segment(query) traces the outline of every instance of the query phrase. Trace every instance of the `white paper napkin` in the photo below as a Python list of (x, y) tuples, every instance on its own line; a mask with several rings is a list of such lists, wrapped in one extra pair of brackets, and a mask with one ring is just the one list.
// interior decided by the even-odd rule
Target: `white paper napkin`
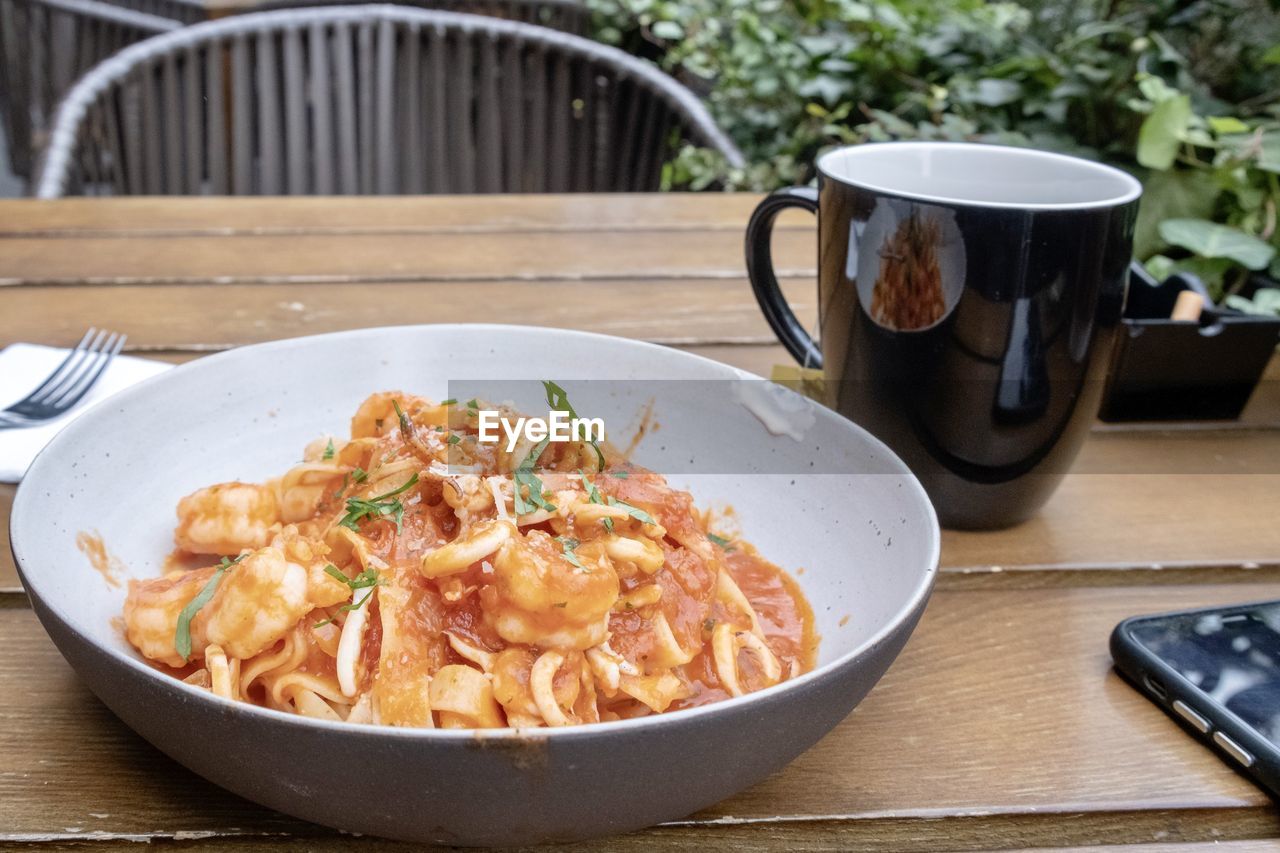
[[(18, 483), (37, 453), (64, 427), (88, 409), (117, 392), (172, 367), (167, 363), (121, 355), (115, 358), (108, 369), (82, 401), (67, 414), (40, 426), (17, 429), (0, 429), (0, 482)], [(25, 343), (15, 343), (0, 351), (0, 410), (22, 399), (39, 385), (66, 357), (69, 350)]]

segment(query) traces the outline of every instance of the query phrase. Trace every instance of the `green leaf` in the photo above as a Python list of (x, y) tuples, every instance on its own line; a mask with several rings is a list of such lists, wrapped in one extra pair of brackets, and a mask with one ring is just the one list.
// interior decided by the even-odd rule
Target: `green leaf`
[(191, 641), (190, 625), (197, 612), (207, 604), (214, 595), (222, 577), (228, 570), (243, 559), (245, 555), (241, 555), (233, 560), (223, 557), (218, 568), (195, 597), (182, 608), (177, 619), (174, 642), (176, 651), (185, 661), (190, 659), (192, 639)]
[(1191, 105), (1188, 95), (1174, 95), (1158, 102), (1143, 122), (1139, 132), (1137, 158), (1140, 164), (1152, 169), (1163, 170), (1170, 168), (1174, 162), (1191, 118)]
[(390, 516), (394, 519), (398, 534), (402, 529), (404, 506), (397, 497), (418, 483), (418, 474), (414, 473), (409, 480), (397, 489), (375, 497), (365, 499), (357, 498), (348, 498), (346, 504), (347, 513), (343, 517), (338, 524), (359, 533), (359, 523), (368, 517)]
[(1255, 293), (1253, 298), (1249, 299), (1238, 295), (1230, 295), (1226, 297), (1225, 302), (1226, 306), (1246, 314), (1271, 317), (1280, 316), (1280, 289), (1272, 288), (1261, 288)]
[(1177, 90), (1171, 87), (1160, 77), (1150, 74), (1142, 74), (1137, 81), (1139, 90), (1145, 99), (1155, 104), (1178, 96)]
[(1261, 62), (1264, 64), (1280, 64), (1280, 44), (1276, 44), (1266, 51), (1261, 58)]
[(607, 499), (609, 505), (619, 507), (623, 509), (633, 518), (645, 524), (657, 524), (656, 520), (648, 513), (626, 502), (610, 497)]
[(1238, 229), (1201, 219), (1180, 218), (1163, 221), (1159, 227), (1160, 236), (1171, 244), (1188, 250), (1202, 257), (1212, 259), (1229, 259), (1251, 270), (1265, 269), (1276, 253), (1276, 249), (1263, 241)]
[(991, 107), (1000, 106), (1014, 102), (1022, 96), (1022, 87), (1016, 82), (1009, 80), (989, 78), (984, 78), (977, 80), (970, 98), (973, 102)]
[(1256, 291), (1252, 300), (1255, 305), (1264, 310), (1268, 310), (1276, 314), (1280, 314), (1280, 288), (1261, 288)]
[[(541, 440), (530, 452), (513, 473), (513, 487), (514, 509), (517, 516), (530, 514), (539, 509), (554, 512), (558, 508), (544, 499), (542, 481), (534, 472), (535, 465), (550, 441), (549, 437)], [(526, 498), (522, 492), (526, 486), (530, 495)]]
[(1146, 259), (1164, 250), (1169, 245), (1159, 234), (1158, 225), (1165, 220), (1180, 218), (1206, 219), (1211, 217), (1220, 191), (1212, 173), (1207, 170), (1172, 169), (1150, 173), (1145, 182), (1134, 237), (1134, 255), (1140, 259)]
[(1145, 261), (1144, 266), (1146, 270), (1158, 283), (1162, 282), (1176, 271), (1176, 262), (1172, 259), (1162, 254), (1158, 254), (1151, 257)]
[(1232, 261), (1225, 259), (1212, 259), (1200, 257), (1192, 257), (1176, 260), (1164, 255), (1156, 255), (1149, 259), (1144, 265), (1148, 272), (1160, 282), (1177, 273), (1192, 275), (1199, 279), (1206, 287), (1212, 300), (1219, 301), (1222, 295), (1223, 283), (1227, 273), (1238, 268)]
[[(371, 589), (360, 599), (344, 605), (338, 608), (338, 612), (353, 612), (360, 609), (369, 602), (374, 593), (374, 589)], [(329, 617), (313, 624), (313, 628), (319, 628), (332, 623), (335, 621), (335, 617)], [(353, 591), (359, 588), (353, 586)], [(376, 583), (369, 586), (377, 585)]]
[(684, 38), (684, 29), (677, 21), (656, 21), (650, 28), (653, 35), (658, 38), (670, 41), (678, 41)]
[(578, 539), (571, 537), (559, 536), (554, 539), (561, 543), (563, 556), (572, 565), (579, 569), (587, 571), (575, 553), (575, 549), (581, 544)]
[[(548, 405), (552, 411), (563, 411), (573, 420), (577, 420), (579, 416), (569, 401), (565, 390), (554, 381), (542, 380)], [(605, 467), (605, 458), (597, 440), (592, 439), (588, 442), (597, 455), (598, 470), (603, 471)]]
[(707, 535), (711, 541), (727, 552), (734, 551), (730, 539), (709, 532)]
[(1256, 163), (1258, 168), (1271, 172), (1280, 173), (1280, 131), (1272, 130), (1263, 133)]
[(1208, 117), (1207, 121), (1210, 128), (1216, 135), (1224, 135), (1246, 133), (1249, 131), (1249, 126), (1239, 119), (1231, 116), (1225, 116), (1223, 117)]

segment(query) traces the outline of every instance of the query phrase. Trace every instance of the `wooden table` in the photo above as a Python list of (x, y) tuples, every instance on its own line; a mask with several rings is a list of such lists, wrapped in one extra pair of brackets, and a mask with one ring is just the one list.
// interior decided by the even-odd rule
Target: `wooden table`
[[(1039, 517), (1009, 532), (945, 534), (939, 589), (901, 659), (849, 719), (786, 770), (723, 803), (677, 822), (590, 846), (621, 850), (751, 847), (944, 849), (1222, 841), (1246, 850), (1280, 834), (1280, 813), (1271, 801), (1115, 676), (1105, 647), (1110, 627), (1127, 614), (1280, 596), (1280, 409), (1272, 383), (1257, 395), (1241, 425), (1097, 428), (1076, 469)], [(21, 340), (69, 346), (90, 323), (127, 331), (132, 352), (173, 361), (272, 338), (391, 323), (500, 321), (581, 328), (656, 341), (764, 373), (785, 359), (756, 308), (743, 272), (742, 231), (754, 197), (701, 195), (314, 200), (83, 200), (0, 203), (0, 345)], [(237, 799), (180, 768), (127, 730), (83, 688), (38, 625), (13, 573), (4, 526), (0, 540), (0, 848), (130, 847), (140, 840), (254, 849), (366, 849), (398, 846), (307, 825)], [(815, 311), (813, 223), (799, 216), (782, 222), (775, 242), (785, 289), (802, 313)], [(0, 515), (7, 517), (15, 489), (0, 485)]]

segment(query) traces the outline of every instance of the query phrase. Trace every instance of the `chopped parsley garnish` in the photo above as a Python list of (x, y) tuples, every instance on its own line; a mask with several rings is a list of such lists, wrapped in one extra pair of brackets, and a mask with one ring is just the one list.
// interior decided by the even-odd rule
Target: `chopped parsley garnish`
[(449, 445), (455, 445), (461, 442), (462, 438), (456, 433), (451, 433), (446, 440)]
[(407, 415), (402, 410), (397, 400), (393, 400), (393, 407), (398, 417), (400, 429), (407, 437), (412, 434), (412, 425)]
[(198, 593), (180, 612), (177, 622), (174, 641), (177, 652), (186, 661), (190, 659), (192, 642), (190, 630), (191, 623), (197, 612), (207, 604), (214, 595), (222, 576), (233, 566), (241, 561), (245, 555), (241, 555), (233, 560), (223, 556), (217, 569), (206, 584)]
[(455, 405), (457, 402), (456, 398), (449, 398), (444, 400), (439, 404), (442, 406), (448, 406)]
[[(607, 503), (593, 482), (580, 470), (579, 472), (587, 494), (590, 503), (602, 505)], [(606, 530), (611, 533), (614, 531), (613, 519), (608, 517), (602, 518), (602, 523)]]
[[(348, 586), (354, 593), (361, 589), (370, 589), (360, 600), (339, 607), (337, 612), (352, 612), (359, 609), (368, 603), (373, 594), (373, 588), (381, 583), (375, 569), (367, 569), (352, 578), (348, 578), (342, 571), (332, 564), (328, 564), (325, 568), (326, 573)], [(334, 616), (313, 624), (314, 629), (334, 622)]]
[(710, 540), (717, 545), (726, 550), (729, 550), (730, 540), (712, 533), (708, 533), (707, 535)]
[(333, 493), (332, 497), (335, 499), (341, 498), (341, 497), (349, 485), (350, 481), (351, 475), (348, 473), (343, 475), (342, 485)]
[(466, 407), (470, 410), (478, 410), (478, 402), (476, 398), (473, 398), (466, 402)]
[(333, 564), (327, 564), (324, 571), (347, 586), (354, 591), (360, 589), (378, 585), (379, 581), (376, 569), (367, 569), (354, 577), (350, 578)]
[[(555, 382), (548, 380), (543, 381), (547, 402), (553, 411), (561, 411), (567, 413), (570, 419), (577, 420), (578, 416), (575, 410), (568, 400), (566, 391)], [(588, 442), (595, 451), (598, 462), (598, 470), (603, 471), (605, 467), (605, 458), (597, 440), (592, 440)]]
[(610, 476), (616, 479), (629, 479), (629, 472), (624, 469), (618, 469), (608, 472)]
[(369, 499), (355, 498), (347, 498), (347, 512), (338, 524), (358, 532), (360, 522), (368, 518), (385, 517), (389, 516), (394, 518), (398, 534), (402, 529), (404, 506), (397, 497), (418, 483), (418, 476), (415, 472), (409, 480), (400, 487), (390, 492)]
[(328, 461), (333, 459), (336, 452), (332, 437), (330, 438), (322, 455), (322, 460)]
[(648, 513), (636, 507), (612, 497), (608, 497), (608, 504), (622, 508), (633, 518), (645, 524), (656, 524), (655, 519)]
[(554, 538), (561, 543), (564, 556), (569, 563), (579, 569), (586, 571), (586, 567), (581, 563), (575, 552), (580, 543), (578, 539), (570, 537), (560, 536)]
[(445, 432), (445, 427), (441, 425), (436, 425), (434, 428), (435, 432), (441, 433), (440, 432)]
[(362, 468), (358, 466), (351, 473), (352, 480), (357, 483), (361, 483), (367, 480), (369, 474)]
[(605, 500), (602, 497), (598, 489), (591, 480), (587, 477), (583, 471), (579, 470), (580, 475), (586, 491), (590, 503), (597, 504), (605, 504)]
[[(554, 512), (557, 508), (544, 498), (542, 481), (534, 472), (534, 465), (550, 441), (549, 437), (539, 442), (513, 473), (514, 486), (513, 491), (515, 511), (517, 515), (527, 515), (538, 509)], [(522, 487), (528, 487), (528, 498), (524, 496)]]

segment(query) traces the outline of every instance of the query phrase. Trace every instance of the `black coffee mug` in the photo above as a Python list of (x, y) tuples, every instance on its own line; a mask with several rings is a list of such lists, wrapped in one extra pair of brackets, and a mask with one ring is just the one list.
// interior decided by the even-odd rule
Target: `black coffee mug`
[[(746, 256), (751, 283), (765, 316), (785, 347), (801, 364), (824, 369), (826, 404), (865, 427), (896, 451), (925, 485), (944, 527), (1001, 528), (1029, 518), (1044, 504), (1067, 471), (1096, 416), (1123, 308), (1140, 185), (1131, 175), (1098, 163), (1029, 149), (963, 143), (895, 142), (843, 147), (818, 158), (819, 186), (781, 189), (758, 204), (746, 231)], [(775, 217), (789, 206), (810, 210), (818, 216), (819, 348), (785, 303), (772, 268), (770, 240)]]

